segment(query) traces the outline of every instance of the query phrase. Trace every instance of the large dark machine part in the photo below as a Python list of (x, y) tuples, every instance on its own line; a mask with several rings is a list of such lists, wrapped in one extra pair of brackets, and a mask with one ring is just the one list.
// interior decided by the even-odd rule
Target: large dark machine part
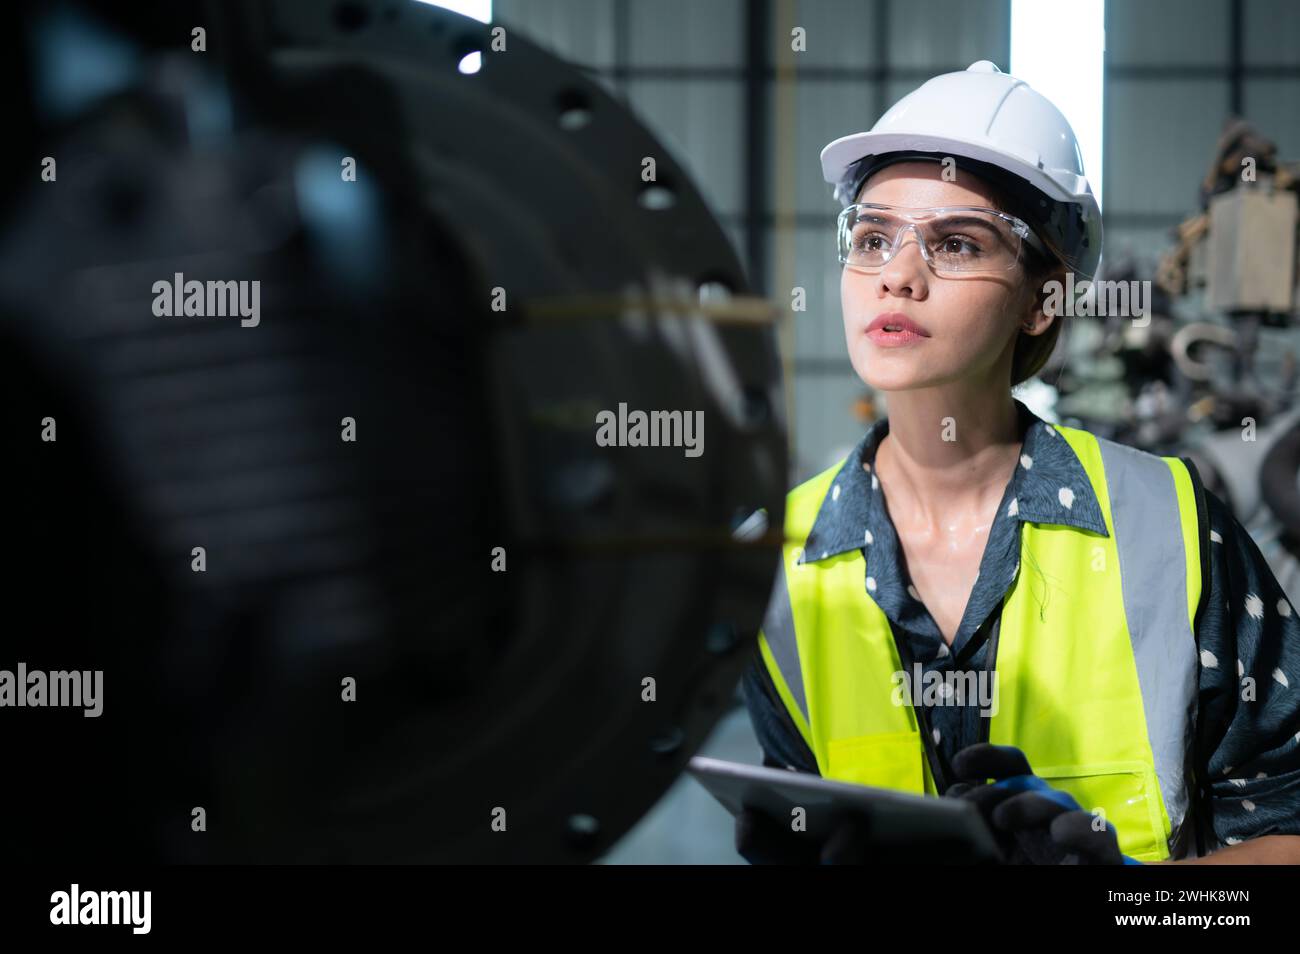
[[(80, 708), (2, 707), (4, 858), (205, 862), (588, 861), (599, 857), (663, 794), (727, 707), (770, 593), (782, 527), (786, 453), (772, 309), (750, 296), (733, 250), (681, 169), (645, 128), (593, 83), (512, 33), (492, 52), (490, 27), (416, 2), (250, 2), (30, 9), (9, 46), (27, 64), (21, 174), (6, 181), (0, 281), (9, 563), (0, 670), (103, 670), (103, 715), (87, 719)], [(702, 455), (678, 446), (600, 446), (595, 415), (620, 408), (703, 413)], [(162, 282), (260, 282), (258, 317), (159, 316)], [(95, 42), (125, 53), (117, 83), (85, 98), (50, 93), (67, 57), (97, 63)], [(206, 54), (190, 50), (192, 27), (206, 27)], [(457, 65), (478, 50), (483, 68), (466, 76)], [(57, 159), (57, 179), (40, 180), (43, 156)], [(656, 159), (656, 181), (642, 181), (645, 157)]]

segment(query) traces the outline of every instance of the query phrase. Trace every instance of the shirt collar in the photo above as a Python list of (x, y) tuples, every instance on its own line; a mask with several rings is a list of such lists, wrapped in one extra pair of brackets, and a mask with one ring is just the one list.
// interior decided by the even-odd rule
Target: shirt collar
[[(1011, 500), (1004, 515), (1025, 522), (1069, 526), (1109, 536), (1092, 484), (1072, 447), (1052, 425), (1038, 417), (1022, 401), (1015, 399), (1023, 445), (1020, 459), (1011, 478)], [(879, 483), (873, 471), (876, 449), (888, 430), (888, 417), (875, 421), (854, 450), (850, 452), (827, 491), (798, 562), (814, 562), (864, 547), (869, 541), (875, 506), (880, 499)]]

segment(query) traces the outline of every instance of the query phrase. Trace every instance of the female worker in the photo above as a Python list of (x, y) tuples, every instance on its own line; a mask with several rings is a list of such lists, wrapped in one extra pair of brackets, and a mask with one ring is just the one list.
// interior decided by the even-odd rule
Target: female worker
[[(846, 459), (789, 492), (782, 563), (743, 692), (768, 764), (863, 784), (973, 799), (989, 819), (1009, 860), (1032, 863), (1132, 863), (1203, 857), (1214, 862), (1300, 861), (1300, 622), (1251, 538), (1182, 458), (1160, 457), (1039, 419), (1010, 392), (1044, 366), (1061, 332), (1059, 287), (1093, 277), (1101, 255), (1102, 225), (1072, 131), (1053, 104), (986, 60), (935, 78), (898, 102), (870, 131), (836, 139), (821, 152), (823, 171), (844, 208), (838, 219), (843, 320), (851, 365), (869, 388), (887, 394), (887, 412)], [(860, 831), (848, 825), (826, 845), (810, 845), (782, 824), (747, 811), (737, 821), (737, 847), (750, 861), (871, 858)]]

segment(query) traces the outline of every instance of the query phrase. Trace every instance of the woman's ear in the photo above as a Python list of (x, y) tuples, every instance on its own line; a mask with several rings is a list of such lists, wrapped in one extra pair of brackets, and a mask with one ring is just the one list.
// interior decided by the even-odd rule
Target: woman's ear
[(1065, 288), (1066, 269), (1062, 264), (1045, 270), (1030, 278), (1031, 287), (1026, 309), (1022, 316), (1021, 331), (1031, 335), (1039, 335), (1049, 330), (1055, 318), (1060, 315), (1064, 305), (1063, 299)]

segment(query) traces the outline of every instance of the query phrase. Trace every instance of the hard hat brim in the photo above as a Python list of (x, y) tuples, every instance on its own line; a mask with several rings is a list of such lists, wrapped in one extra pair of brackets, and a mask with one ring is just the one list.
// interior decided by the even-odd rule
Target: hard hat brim
[(910, 133), (883, 133), (861, 132), (836, 139), (823, 148), (820, 155), (825, 182), (838, 186), (852, 165), (866, 156), (908, 151), (939, 153), (988, 162), (1020, 177), (1053, 199), (1066, 202), (1078, 202), (1095, 207), (1095, 202), (1085, 180), (1063, 170), (1049, 171), (1014, 154), (988, 146), (941, 136)]

